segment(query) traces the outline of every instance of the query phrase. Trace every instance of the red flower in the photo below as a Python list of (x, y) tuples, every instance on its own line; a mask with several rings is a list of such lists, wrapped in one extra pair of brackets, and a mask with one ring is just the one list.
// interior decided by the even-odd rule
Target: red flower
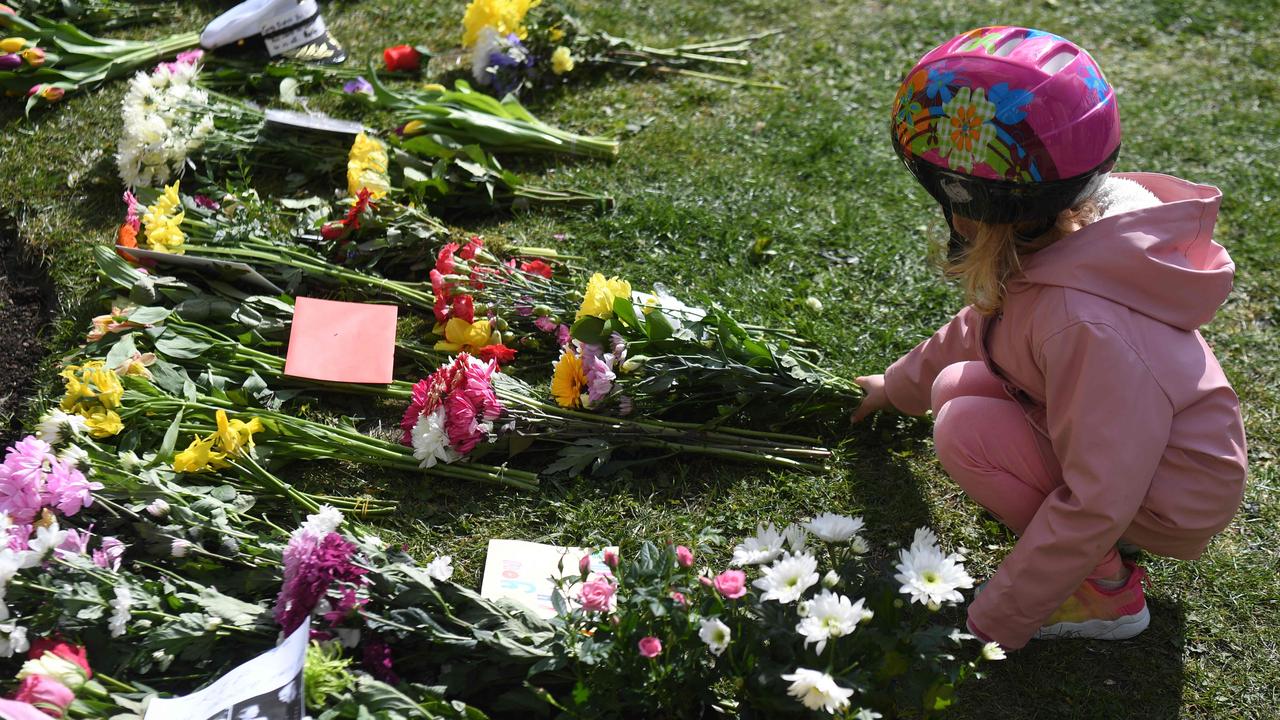
[(520, 265), (520, 270), (527, 273), (541, 276), (550, 280), (553, 275), (553, 268), (547, 263), (540, 259), (529, 262), (525, 262)]
[(56, 656), (79, 666), (84, 672), (86, 679), (93, 677), (87, 658), (87, 651), (85, 647), (49, 638), (41, 638), (31, 643), (28, 655), (28, 659), (39, 659), (47, 652), (51, 652)]
[(137, 247), (137, 229), (131, 225), (126, 223), (121, 225), (118, 232), (117, 245), (132, 248)]
[(465, 260), (472, 260), (476, 254), (483, 246), (483, 239), (478, 236), (472, 236), (467, 244), (462, 249), (459, 253), (460, 257)]
[(517, 353), (517, 351), (500, 343), (495, 345), (489, 345), (478, 349), (476, 353), (479, 358), (484, 361), (495, 361), (500, 365), (504, 365), (508, 364), (514, 360)]
[(333, 241), (340, 240), (346, 236), (348, 232), (346, 225), (340, 222), (327, 222), (321, 229), (321, 236), (327, 241)]
[(451, 242), (445, 245), (438, 253), (435, 269), (444, 275), (453, 274), (455, 267), (454, 268), (455, 261), (454, 255), (458, 250), (460, 245)]
[(452, 317), (460, 318), (469, 323), (475, 322), (474, 305), (472, 296), (465, 294), (461, 294), (453, 297), (452, 302)]
[(354, 229), (359, 229), (359, 217), (368, 209), (376, 206), (371, 200), (371, 191), (367, 188), (361, 188), (358, 194), (357, 199), (342, 221), (344, 226)]
[(421, 60), (421, 54), (409, 45), (399, 45), (384, 49), (383, 55), (387, 70), (391, 72), (401, 71), (414, 72), (420, 70)]

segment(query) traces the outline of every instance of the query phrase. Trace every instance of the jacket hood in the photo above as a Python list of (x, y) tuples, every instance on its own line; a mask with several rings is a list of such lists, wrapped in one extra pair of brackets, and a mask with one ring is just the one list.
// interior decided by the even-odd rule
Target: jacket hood
[(1231, 291), (1235, 266), (1227, 252), (1212, 236), (1222, 194), (1216, 187), (1197, 184), (1166, 175), (1151, 173), (1123, 173), (1116, 176), (1139, 183), (1159, 199), (1158, 205), (1106, 216), (1023, 260), (1023, 272), (1011, 282), (1011, 292), (1023, 283), (1068, 287), (1100, 296), (1180, 329), (1193, 330), (1209, 322)]

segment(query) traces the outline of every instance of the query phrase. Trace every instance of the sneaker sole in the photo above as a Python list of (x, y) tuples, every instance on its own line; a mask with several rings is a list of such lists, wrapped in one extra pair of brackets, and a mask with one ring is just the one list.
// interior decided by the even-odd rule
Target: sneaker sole
[(1114, 620), (1095, 619), (1079, 623), (1064, 622), (1042, 627), (1033, 637), (1033, 639), (1066, 639), (1075, 638), (1105, 640), (1124, 640), (1132, 638), (1144, 631), (1150, 623), (1149, 609), (1145, 605), (1139, 613)]

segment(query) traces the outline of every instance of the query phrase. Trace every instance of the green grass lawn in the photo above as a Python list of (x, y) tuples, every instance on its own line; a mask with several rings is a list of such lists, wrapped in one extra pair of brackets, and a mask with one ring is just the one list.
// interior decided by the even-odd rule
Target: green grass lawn
[[(619, 208), (608, 216), (538, 213), (468, 225), (541, 245), (563, 232), (562, 248), (590, 258), (589, 266), (643, 285), (661, 282), (692, 300), (722, 303), (744, 320), (795, 327), (818, 342), (835, 369), (850, 376), (878, 372), (958, 310), (960, 295), (942, 282), (928, 257), (929, 240), (941, 236), (941, 215), (893, 156), (888, 134), (889, 105), (901, 77), (918, 56), (956, 32), (990, 23), (1026, 24), (1065, 35), (1090, 49), (1118, 90), (1125, 137), (1119, 169), (1163, 172), (1222, 187), (1224, 198), (1217, 236), (1237, 262), (1236, 291), (1205, 332), (1242, 399), (1250, 445), (1251, 479), (1241, 513), (1198, 562), (1149, 559), (1152, 626), (1134, 641), (1110, 644), (1073, 641), (1032, 645), (963, 690), (955, 718), (1265, 718), (1280, 715), (1280, 481), (1277, 471), (1280, 364), (1280, 270), (1280, 117), (1274, 111), (1280, 99), (1280, 13), (1271, 0), (1184, 3), (1177, 0), (898, 3), (677, 0), (572, 2), (586, 25), (655, 44), (781, 27), (788, 32), (761, 47), (756, 76), (788, 85), (787, 92), (735, 88), (692, 80), (617, 79), (579, 87), (532, 108), (548, 121), (588, 132), (626, 134), (617, 163), (553, 162), (524, 169), (617, 195)], [(1013, 540), (947, 480), (933, 456), (928, 422), (884, 416), (839, 438), (840, 454), (830, 473), (820, 477), (682, 463), (617, 481), (576, 480), (531, 495), (439, 483), (351, 467), (303, 468), (290, 478), (306, 486), (375, 490), (404, 501), (385, 529), (423, 555), (445, 551), (477, 586), (488, 538), (503, 537), (567, 544), (687, 539), (708, 522), (734, 538), (764, 519), (785, 522), (826, 510), (864, 515), (880, 549), (929, 522), (949, 545), (966, 547), (975, 577), (991, 573)], [(60, 292), (59, 322), (50, 331), (42, 397), (60, 395), (52, 369), (92, 312), (78, 303), (93, 280), (87, 247), (109, 240), (120, 217), (113, 153), (121, 87), (119, 83), (28, 121), (6, 111), (0, 148), (0, 234), (11, 233), (47, 264)], [(332, 2), (325, 17), (358, 59), (399, 41), (453, 47), (463, 3)], [(771, 238), (779, 256), (763, 267), (748, 263), (748, 247), (761, 235)], [(196, 28), (218, 4), (187, 3), (172, 28)], [(823, 301), (820, 313), (805, 307), (810, 295)]]

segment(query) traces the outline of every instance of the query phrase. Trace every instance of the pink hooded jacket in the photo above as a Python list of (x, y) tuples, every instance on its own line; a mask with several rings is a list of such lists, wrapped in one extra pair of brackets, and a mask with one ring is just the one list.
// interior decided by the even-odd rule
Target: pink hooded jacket
[(1235, 264), (1211, 236), (1222, 194), (1215, 188), (1156, 173), (1119, 174), (1142, 185), (1160, 200), (1160, 205), (1105, 217), (1024, 260), (1022, 272), (1011, 281), (1001, 314), (988, 318), (969, 308), (886, 370), (885, 387), (890, 402), (903, 413), (922, 416), (929, 408), (931, 384), (944, 367), (960, 361), (981, 360), (1006, 382), (1006, 392), (1023, 406), (1029, 422), (1050, 441), (1065, 483), (1044, 501), (1029, 527), (969, 609), (971, 622), (1007, 648), (1021, 648), (1121, 537), (1155, 553), (1194, 560), (1235, 514), (1242, 498), (1246, 469), (1245, 440), (1238, 399), (1197, 328), (1210, 321), (1231, 290)]

